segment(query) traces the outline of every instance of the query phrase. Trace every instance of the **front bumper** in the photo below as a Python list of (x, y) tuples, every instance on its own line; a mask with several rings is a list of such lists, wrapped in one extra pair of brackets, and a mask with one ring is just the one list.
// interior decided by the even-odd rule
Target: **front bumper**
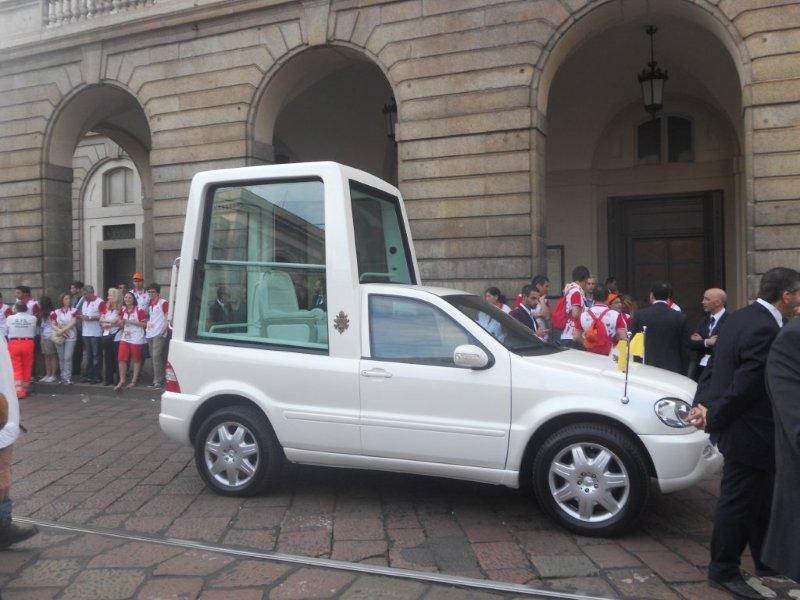
[(159, 417), (159, 424), (163, 432), (172, 439), (185, 444), (190, 444), (190, 425), (196, 409), (200, 404), (196, 396), (171, 392), (163, 392), (161, 400), (161, 411)]
[(668, 493), (691, 487), (700, 481), (718, 472), (722, 468), (723, 457), (711, 443), (707, 434), (697, 429), (694, 433), (669, 435), (645, 435), (639, 436), (651, 456), (656, 472), (656, 479), (661, 492)]

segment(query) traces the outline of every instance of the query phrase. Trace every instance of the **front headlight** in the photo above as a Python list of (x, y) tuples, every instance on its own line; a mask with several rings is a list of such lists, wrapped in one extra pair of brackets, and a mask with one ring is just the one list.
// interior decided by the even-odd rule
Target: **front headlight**
[(654, 406), (655, 413), (662, 422), (670, 427), (679, 428), (684, 428), (692, 426), (686, 420), (691, 408), (687, 403), (679, 399), (673, 398), (664, 398), (656, 402)]

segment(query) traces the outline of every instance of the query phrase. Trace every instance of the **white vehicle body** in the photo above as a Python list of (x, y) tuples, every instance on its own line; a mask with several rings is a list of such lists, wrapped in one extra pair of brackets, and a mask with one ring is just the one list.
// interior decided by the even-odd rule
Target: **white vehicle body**
[[(593, 423), (614, 428), (640, 450), (648, 472), (664, 493), (691, 486), (719, 468), (721, 458), (704, 433), (692, 427), (666, 425), (653, 408), (664, 397), (691, 403), (696, 385), (688, 378), (641, 364), (631, 368), (626, 404), (622, 402), (624, 378), (608, 358), (579, 351), (542, 348), (529, 354), (510, 350), (453, 302), (474, 303), (474, 298), (460, 291), (419, 286), (419, 274), (400, 193), (396, 188), (368, 174), (333, 163), (305, 163), (202, 172), (192, 180), (178, 279), (173, 282), (173, 335), (168, 358), (181, 392), (169, 387), (162, 397), (160, 424), (167, 436), (188, 444), (203, 445), (198, 436), (204, 418), (230, 404), (251, 405), (262, 411), (289, 462), (382, 470), (438, 476), (520, 487), (538, 448), (548, 436), (571, 423)], [(327, 348), (301, 349), (266, 343), (254, 346), (246, 337), (255, 327), (252, 308), (232, 339), (217, 340), (215, 327), (199, 324), (197, 295), (203, 305), (211, 302), (207, 283), (200, 294), (197, 271), (208, 226), (209, 194), (220, 185), (310, 178), (320, 179), (324, 188), (325, 269), (327, 313), (316, 325), (307, 320), (314, 311), (298, 310), (290, 321), (262, 318), (260, 331), (287, 331), (290, 338), (299, 331), (321, 345), (327, 327)], [(388, 241), (387, 274), (361, 273), (361, 279), (393, 278), (395, 257), (405, 258), (411, 283), (360, 283), (349, 183), (355, 181), (397, 199), (398, 216), (407, 248), (404, 255)], [(470, 344), (458, 346), (490, 359), (482, 368), (465, 368), (406, 357), (389, 359), (375, 354), (407, 351), (386, 336), (396, 316), (398, 335), (404, 332), (409, 307), (450, 329), (441, 337), (465, 335)], [(256, 269), (280, 269), (280, 263), (265, 261), (222, 267), (207, 259), (206, 274), (225, 267), (250, 287)]]

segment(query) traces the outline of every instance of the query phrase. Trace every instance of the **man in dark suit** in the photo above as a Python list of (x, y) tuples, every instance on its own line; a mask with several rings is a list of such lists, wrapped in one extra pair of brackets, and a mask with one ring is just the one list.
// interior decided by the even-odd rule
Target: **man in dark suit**
[(741, 555), (746, 546), (750, 545), (757, 576), (767, 576), (775, 573), (762, 560), (762, 546), (769, 519), (774, 477), (774, 446), (773, 417), (765, 382), (765, 366), (771, 345), (786, 318), (791, 316), (800, 299), (800, 273), (792, 269), (774, 268), (762, 275), (757, 301), (730, 315), (716, 345), (713, 357), (698, 386), (693, 408), (687, 419), (696, 426), (704, 427), (724, 456), (724, 465), (711, 542), (711, 560), (708, 572), (710, 585), (729, 591), (739, 597), (760, 599), (761, 595), (745, 583), (739, 568)]
[(522, 303), (509, 314), (511, 316), (532, 330), (539, 337), (543, 339), (548, 330), (544, 326), (535, 316), (534, 311), (540, 300), (540, 293), (534, 286), (529, 284), (522, 287)]
[(726, 308), (727, 297), (724, 290), (717, 288), (712, 288), (705, 291), (702, 300), (702, 305), (706, 315), (699, 323), (697, 327), (690, 337), (689, 348), (695, 355), (690, 374), (695, 381), (699, 381), (701, 375), (708, 363), (713, 353), (714, 345), (728, 315)]
[(650, 299), (651, 305), (635, 312), (631, 329), (634, 334), (643, 331), (646, 326), (645, 339), (645, 362), (649, 365), (666, 369), (681, 374), (686, 374), (688, 369), (688, 345), (690, 333), (685, 314), (679, 311), (671, 309), (668, 304), (672, 290), (671, 286), (665, 282), (655, 282), (651, 288)]
[[(784, 328), (773, 343), (767, 361), (766, 371), (767, 385), (772, 405), (775, 430), (775, 446), (776, 482), (769, 526), (762, 554), (762, 561), (783, 575), (800, 582), (800, 520), (796, 517), (800, 506), (800, 318), (796, 318)], [(800, 307), (800, 286), (795, 293)]]

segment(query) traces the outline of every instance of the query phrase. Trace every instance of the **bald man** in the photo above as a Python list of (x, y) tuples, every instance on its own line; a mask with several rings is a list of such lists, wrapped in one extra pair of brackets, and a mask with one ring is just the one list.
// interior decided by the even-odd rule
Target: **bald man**
[(690, 348), (695, 354), (691, 374), (695, 382), (699, 380), (713, 353), (717, 338), (727, 316), (726, 306), (727, 296), (724, 290), (717, 288), (710, 288), (704, 292), (701, 302), (706, 315), (699, 323), (690, 339)]

